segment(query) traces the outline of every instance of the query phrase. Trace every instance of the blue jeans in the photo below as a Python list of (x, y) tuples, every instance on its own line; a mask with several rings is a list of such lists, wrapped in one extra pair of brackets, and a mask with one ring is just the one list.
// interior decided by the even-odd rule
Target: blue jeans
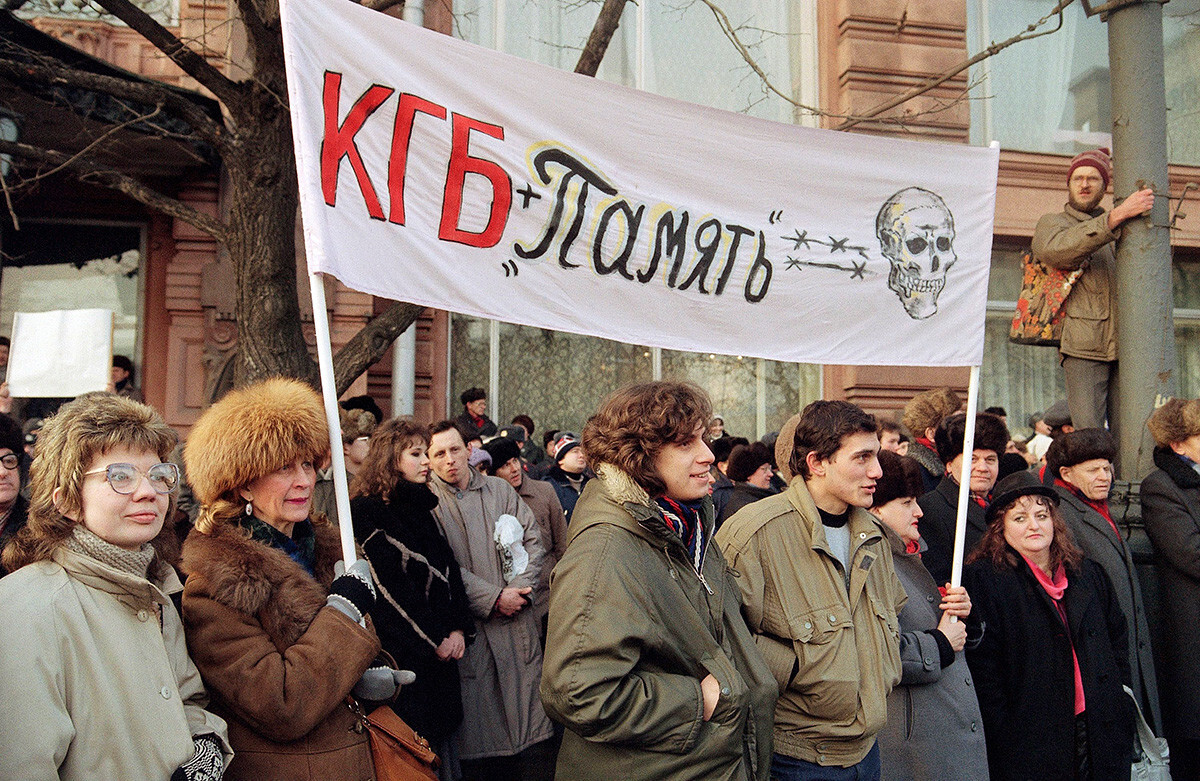
[(772, 756), (771, 773), (771, 781), (881, 781), (881, 764), (878, 744), (876, 742), (863, 760), (854, 766), (847, 767), (823, 766), (798, 759), (776, 754)]

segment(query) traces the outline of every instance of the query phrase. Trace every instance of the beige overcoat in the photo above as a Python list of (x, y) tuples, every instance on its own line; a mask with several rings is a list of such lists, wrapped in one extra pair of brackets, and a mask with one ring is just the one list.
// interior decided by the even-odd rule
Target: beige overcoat
[[(492, 612), (503, 587), (533, 587), (535, 600), (540, 585), (544, 554), (539, 527), (531, 511), (506, 480), (482, 475), (472, 469), (468, 487), (460, 490), (435, 476), (430, 484), (439, 500), (434, 512), (459, 564), (470, 607), (476, 621), (477, 634), (459, 664), (465, 718), (459, 734), (460, 757), (465, 760), (510, 756), (551, 737), (554, 729), (540, 702), (539, 687), (542, 665), (540, 621), (531, 605), (510, 618)], [(500, 555), (493, 540), (495, 522), (503, 513), (516, 516), (524, 528), (523, 544), (529, 556), (528, 569), (509, 584), (504, 581)]]
[(206, 710), (208, 699), (198, 671), (187, 655), (182, 622), (169, 596), (183, 589), (173, 569), (155, 559), (151, 583), (60, 546), (51, 560), (30, 564), (0, 580), (0, 679), (5, 707), (0, 708), (0, 779), (166, 779), (194, 754), (193, 736), (212, 734), (231, 756), (225, 721)]

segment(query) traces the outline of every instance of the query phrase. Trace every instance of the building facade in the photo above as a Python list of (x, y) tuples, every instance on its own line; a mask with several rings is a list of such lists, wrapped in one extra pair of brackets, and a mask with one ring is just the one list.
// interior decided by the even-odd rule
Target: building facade
[[(1012, 36), (1045, 14), (1047, 3), (1030, 0), (730, 0), (688, 3), (647, 0), (628, 5), (597, 76), (651, 92), (783, 122), (835, 127), (960, 64), (989, 44)], [(386, 413), (411, 412), (428, 421), (458, 412), (457, 394), (470, 386), (489, 390), (492, 417), (506, 421), (519, 412), (530, 414), (540, 427), (579, 429), (607, 392), (627, 382), (663, 377), (694, 380), (709, 392), (732, 433), (761, 438), (814, 398), (848, 398), (875, 412), (893, 412), (918, 390), (945, 385), (966, 388), (965, 370), (784, 364), (750, 357), (681, 353), (430, 311), (349, 391), (374, 395)], [(857, 124), (853, 131), (953, 143), (1002, 144), (981, 403), (1006, 406), (1015, 425), (1063, 395), (1056, 350), (1008, 344), (1006, 336), (1021, 278), (1021, 260), (1040, 214), (1062, 208), (1069, 158), (1082, 149), (1111, 145), (1106, 26), (1072, 3), (1055, 33), (1015, 45), (896, 108)], [(102, 287), (120, 316), (116, 350), (133, 356), (147, 400), (161, 409), (169, 422), (185, 431), (220, 384), (234, 345), (232, 272), (217, 243), (189, 226), (92, 188), (58, 182), (20, 205), (24, 221), (59, 236), (66, 228), (119, 235), (94, 258), (5, 266), (0, 277), (0, 330), (8, 331), (12, 312), (38, 308), (70, 308)], [(404, 15), (433, 29), (552, 66), (571, 70), (595, 18), (597, 4), (515, 0), (409, 0)], [(1175, 0), (1164, 6), (1171, 193), (1177, 197), (1200, 173), (1200, 0)], [(194, 89), (157, 51), (130, 30), (63, 5), (30, 5), (21, 12), (40, 30), (132, 72)], [(1200, 396), (1200, 213), (1179, 216), (1173, 231), (1176, 329), (1180, 392)], [(225, 0), (155, 0), (166, 3), (154, 13), (224, 67), (234, 67), (243, 49)], [(335, 348), (388, 303), (332, 283), (327, 290)], [(217, 168), (180, 166), (163, 173), (177, 197), (214, 214), (221, 208), (221, 180)], [(742, 43), (754, 69), (731, 42)]]

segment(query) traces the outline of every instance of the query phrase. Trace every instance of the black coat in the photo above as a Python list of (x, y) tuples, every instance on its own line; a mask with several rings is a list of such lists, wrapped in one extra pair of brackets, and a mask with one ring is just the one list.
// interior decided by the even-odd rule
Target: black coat
[(421, 735), (435, 743), (448, 737), (463, 719), (457, 662), (437, 660), (435, 648), (456, 629), (470, 639), (474, 632), (474, 621), (469, 609), (458, 563), (431, 514), (438, 499), (427, 486), (401, 480), (394, 488), (387, 503), (375, 496), (357, 497), (350, 502), (355, 533), (372, 568), (379, 596), (371, 615), (384, 650), (393, 656), (401, 669), (414, 671), (417, 681), (404, 687), (394, 707), (398, 714)]
[(586, 470), (582, 475), (579, 492), (572, 486), (566, 472), (559, 467), (556, 462), (546, 474), (544, 479), (553, 486), (563, 510), (564, 516), (569, 525), (575, 506), (581, 494), (582, 488), (590, 479), (590, 472)]
[[(6, 523), (0, 533), (0, 553), (17, 532), (26, 525), (28, 508), (28, 502), (23, 495), (18, 494)], [(8, 573), (0, 563), (0, 578)]]
[[(922, 555), (923, 562), (938, 585), (943, 586), (950, 580), (955, 532), (959, 485), (946, 475), (935, 489), (921, 496), (917, 501), (925, 515), (918, 522), (919, 531), (928, 548)], [(969, 498), (967, 514), (966, 541), (964, 552), (964, 561), (976, 547), (987, 528), (985, 510)]]
[(1130, 548), (1126, 541), (1101, 514), (1070, 489), (1057, 484), (1056, 488), (1061, 498), (1059, 510), (1072, 533), (1076, 544), (1086, 557), (1098, 563), (1107, 575), (1122, 609), (1127, 625), (1128, 658), (1131, 668), (1132, 688), (1138, 697), (1145, 717), (1153, 729), (1160, 734), (1162, 725), (1156, 676), (1146, 609), (1143, 603), (1141, 587)]
[(1155, 552), (1160, 586), (1164, 645), (1162, 649), (1164, 666), (1158, 671), (1163, 683), (1163, 713), (1169, 738), (1200, 740), (1200, 667), (1197, 663), (1196, 649), (1200, 642), (1200, 475), (1168, 448), (1157, 448), (1153, 454), (1157, 467), (1141, 483), (1141, 498), (1144, 523)]
[(498, 432), (498, 426), (486, 415), (482, 416), (483, 425), (477, 425), (471, 415), (465, 411), (455, 419), (455, 421), (467, 440), (477, 437), (488, 437), (495, 436)]
[(777, 492), (769, 488), (765, 489), (745, 482), (734, 482), (716, 519), (717, 528), (741, 508), (756, 501), (776, 494)]
[(987, 626), (980, 644), (967, 652), (985, 726), (991, 781), (1073, 781), (1075, 772), (1075, 739), (1073, 643), (1083, 683), (1091, 765), (1095, 781), (1127, 779), (1130, 775), (1133, 728), (1132, 702), (1121, 687), (1129, 682), (1124, 617), (1106, 576), (1097, 563), (1084, 559), (1079, 570), (1067, 570), (1068, 584), (1063, 600), (1070, 628), (1069, 639), (1055, 606), (1024, 560), (1009, 550), (1020, 561), (1016, 567), (999, 569), (989, 561), (977, 561), (965, 568), (963, 584), (972, 598), (973, 612)]
[(918, 442), (912, 442), (909, 447), (907, 455), (915, 460), (921, 468), (922, 485), (926, 492), (934, 490), (939, 482), (945, 475), (945, 465), (934, 450)]

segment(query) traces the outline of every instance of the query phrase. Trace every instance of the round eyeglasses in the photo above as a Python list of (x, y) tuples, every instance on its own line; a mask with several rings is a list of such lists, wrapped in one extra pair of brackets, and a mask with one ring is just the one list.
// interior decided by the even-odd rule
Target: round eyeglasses
[(147, 480), (154, 491), (159, 494), (168, 494), (174, 491), (178, 485), (180, 475), (178, 466), (173, 463), (161, 463), (153, 465), (144, 473), (131, 464), (125, 463), (113, 463), (103, 468), (84, 472), (85, 476), (104, 473), (107, 481), (115, 492), (128, 496), (137, 490), (143, 477)]
[(8, 453), (0, 457), (0, 463), (6, 470), (14, 470), (18, 468), (19, 464), (19, 458), (16, 454)]

